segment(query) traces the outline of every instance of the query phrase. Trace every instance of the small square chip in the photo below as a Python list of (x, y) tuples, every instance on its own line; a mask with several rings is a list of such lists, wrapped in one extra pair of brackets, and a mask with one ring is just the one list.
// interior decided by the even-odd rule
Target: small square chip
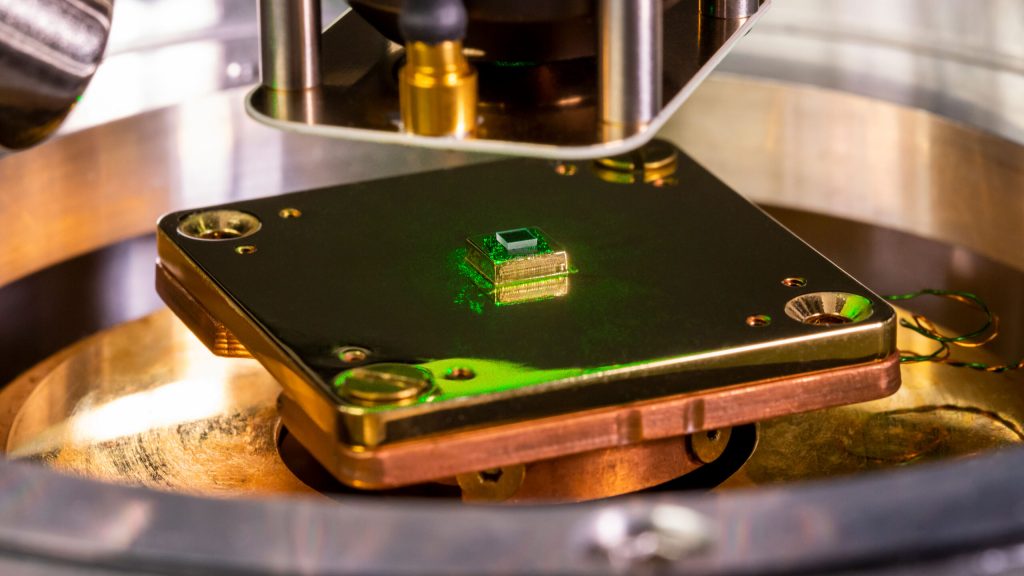
[(538, 245), (538, 239), (528, 228), (519, 228), (495, 233), (496, 240), (503, 245), (509, 253), (522, 253), (535, 250)]
[(496, 287), (517, 283), (530, 282), (569, 274), (568, 256), (561, 246), (554, 242), (539, 228), (525, 227), (467, 238), (467, 248), (466, 261)]

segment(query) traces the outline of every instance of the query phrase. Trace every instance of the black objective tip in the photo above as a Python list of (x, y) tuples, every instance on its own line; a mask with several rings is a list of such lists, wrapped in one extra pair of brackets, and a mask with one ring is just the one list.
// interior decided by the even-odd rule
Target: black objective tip
[(406, 42), (423, 42), (429, 44), (436, 44), (446, 41), (462, 40), (465, 36), (468, 23), (468, 17), (462, 0), (403, 0), (399, 17), (399, 27)]

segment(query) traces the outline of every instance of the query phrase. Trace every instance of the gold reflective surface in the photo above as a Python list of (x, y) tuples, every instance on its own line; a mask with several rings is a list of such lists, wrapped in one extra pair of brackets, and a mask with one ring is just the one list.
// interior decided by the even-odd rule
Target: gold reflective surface
[[(962, 246), (1017, 269), (1024, 268), (1024, 147), (917, 110), (838, 92), (719, 75), (707, 81), (662, 132), (741, 193), (759, 202), (832, 214)], [(382, 146), (329, 141), (267, 129), (244, 117), (242, 92), (230, 92), (81, 132), (0, 160), (0, 180), (11, 193), (0, 195), (0, 286), (79, 254), (150, 232), (157, 217), (167, 210), (442, 167), (486, 158), (403, 150), (400, 154)], [(269, 451), (273, 430), (261, 408), (247, 413), (264, 419), (234, 438), (257, 438), (255, 454), (228, 442), (229, 435), (182, 437), (166, 419), (156, 428), (98, 443), (99, 434), (70, 448), (60, 443), (62, 425), (87, 397), (115, 401), (118, 386), (138, 392), (181, 380), (189, 366), (170, 358), (215, 361), (165, 310), (141, 322), (120, 327), (58, 353), (0, 391), (0, 440), (24, 454), (49, 455), (42, 461), (71, 473), (174, 490), (217, 494), (306, 490)], [(763, 422), (756, 454), (728, 485), (737, 486), (830, 476), (969, 454), (1018, 441), (1022, 411), (1024, 374), (991, 375), (947, 366), (923, 364), (903, 367), (903, 390), (883, 401)], [(976, 271), (966, 250), (933, 276), (933, 285), (954, 284), (986, 295), (1005, 288), (999, 281), (976, 287)], [(119, 463), (107, 448), (131, 443), (159, 455), (158, 475), (144, 470), (142, 456)], [(258, 364), (247, 360), (220, 360), (229, 379), (220, 381), (219, 397), (232, 397), (230, 379)], [(1008, 343), (1023, 321), (1018, 300), (1017, 308), (1000, 307)], [(867, 244), (860, 249), (884, 265), (887, 245)], [(962, 357), (993, 361), (983, 350), (958, 350)], [(212, 420), (197, 417), (198, 410), (181, 417), (193, 427)], [(257, 404), (274, 401), (269, 379)], [(222, 452), (196, 455), (191, 448), (216, 446)], [(71, 379), (73, 365), (93, 381)], [(904, 330), (900, 330), (900, 346), (913, 347)], [(96, 225), (97, 206), (103, 206), (103, 226)]]
[[(1024, 396), (1021, 392), (1024, 374), (1017, 372), (994, 374), (932, 363), (902, 365), (902, 387), (896, 394), (880, 400), (768, 420), (760, 423), (758, 444), (753, 454), (743, 467), (719, 488), (724, 489), (839, 476), (950, 458), (965, 457), (1024, 442)], [(901, 348), (924, 350), (934, 347), (934, 342), (901, 327), (898, 337)], [(958, 348), (953, 352), (959, 359), (998, 364), (999, 360), (983, 349)], [(909, 317), (906, 311), (899, 310), (901, 317)]]
[[(28, 389), (27, 398), (0, 394), (0, 430), (10, 427), (5, 441), (9, 457), (34, 460), (60, 471), (102, 480), (187, 493), (221, 496), (312, 491), (291, 473), (277, 451), (276, 433), (279, 421), (276, 405), (280, 387), (255, 360), (214, 357), (169, 311), (165, 310), (98, 334), (57, 355), (10, 385), (10, 389)], [(730, 488), (834, 476), (954, 457), (962, 457), (1024, 441), (1024, 395), (1020, 394), (1024, 374), (990, 374), (932, 364), (916, 364), (903, 366), (903, 386), (897, 394), (882, 400), (774, 419), (760, 423), (758, 445), (749, 461), (721, 487)], [(924, 349), (930, 342), (901, 328), (900, 346)], [(994, 361), (983, 349), (957, 351), (964, 359)]]
[(276, 443), (278, 386), (255, 360), (221, 358), (214, 356), (167, 310), (101, 333), (78, 344), (38, 382), (14, 416), (6, 442), (9, 457), (35, 460), (60, 471), (105, 480), (204, 495), (235, 495), (272, 492), (304, 492), (310, 490), (291, 474), (279, 457)]

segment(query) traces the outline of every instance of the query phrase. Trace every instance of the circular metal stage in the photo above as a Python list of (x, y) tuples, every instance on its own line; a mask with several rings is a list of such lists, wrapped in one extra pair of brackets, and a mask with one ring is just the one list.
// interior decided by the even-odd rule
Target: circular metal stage
[[(161, 304), (153, 289), (154, 225), (159, 214), (182, 208), (491, 160), (487, 157), (326, 140), (274, 131), (245, 118), (240, 89), (227, 89), (117, 121), (102, 120), (38, 148), (0, 159), (0, 383), (0, 436), (7, 455), (0, 465), (0, 571), (9, 574), (306, 574), (435, 572), (600, 573), (642, 570), (710, 574), (755, 572), (1008, 573), (1024, 566), (1024, 491), (1017, 478), (1024, 465), (1024, 372), (993, 374), (937, 364), (904, 365), (902, 391), (885, 400), (761, 422), (752, 455), (722, 477), (590, 503), (552, 506), (496, 507), (464, 505), (444, 484), (405, 493), (360, 494), (331, 481), (278, 426), (275, 384), (253, 360), (213, 358)], [(832, 89), (849, 87), (816, 75), (816, 86), (794, 83), (802, 68), (785, 69), (790, 45), (823, 41), (807, 31), (814, 21), (765, 20), (769, 33), (751, 35), (777, 80), (750, 76), (758, 56), (741, 51), (724, 68), (745, 74), (715, 74), (661, 133), (878, 294), (902, 293), (925, 287), (965, 290), (981, 295), (1002, 320), (1000, 337), (985, 348), (955, 351), (963, 359), (989, 363), (1018, 360), (1024, 349), (1024, 148), (1018, 142), (1020, 111), (1010, 105), (999, 115), (973, 90), (959, 108), (948, 98), (923, 102), (859, 84), (852, 89), (902, 103)], [(954, 329), (969, 328), (979, 320), (971, 311), (915, 300), (909, 306)], [(924, 349), (928, 343), (901, 329), (900, 348)], [(970, 64), (961, 50), (935, 56), (952, 67)], [(993, 75), (1007, 74), (1012, 95), (1021, 73), (1003, 65)], [(223, 45), (248, 41), (244, 34), (225, 38)], [(899, 49), (875, 38), (871, 49)], [(938, 91), (930, 75), (920, 83)]]

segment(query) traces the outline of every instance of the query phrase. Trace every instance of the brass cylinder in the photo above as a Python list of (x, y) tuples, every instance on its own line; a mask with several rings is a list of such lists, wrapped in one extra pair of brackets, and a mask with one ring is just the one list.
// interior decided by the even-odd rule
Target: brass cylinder
[(477, 87), (477, 74), (463, 54), (461, 41), (446, 41), (435, 44), (412, 42), (406, 46), (406, 63), (401, 72), (399, 85), (401, 114), (405, 131), (418, 135), (463, 137), (472, 134), (476, 127)]

